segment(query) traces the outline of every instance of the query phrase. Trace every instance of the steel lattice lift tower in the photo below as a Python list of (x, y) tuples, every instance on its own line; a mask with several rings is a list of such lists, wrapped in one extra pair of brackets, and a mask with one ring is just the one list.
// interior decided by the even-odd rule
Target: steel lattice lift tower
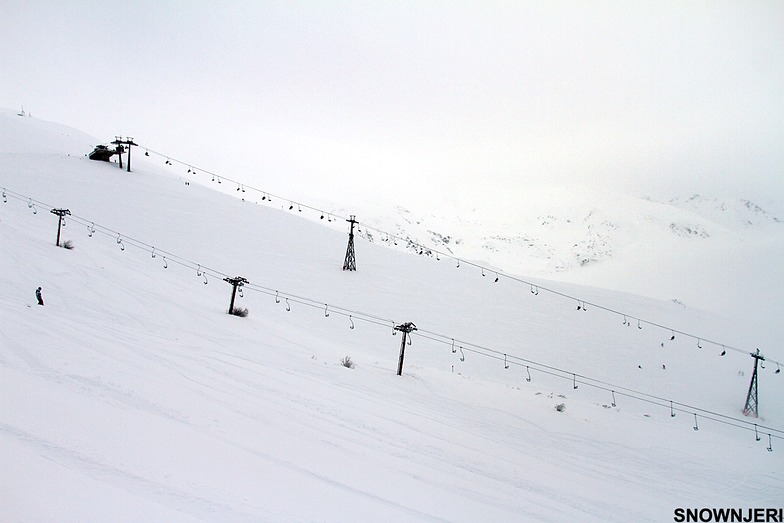
[(354, 225), (360, 223), (355, 220), (355, 215), (351, 215), (349, 220), (345, 220), (351, 224), (347, 249), (343, 267), (343, 271), (356, 271), (356, 264), (354, 242)]
[(752, 413), (756, 417), (758, 417), (758, 374), (757, 370), (760, 361), (765, 361), (765, 357), (761, 354), (758, 348), (755, 353), (749, 353), (755, 360), (753, 372), (748, 393), (744, 409), (743, 411), (744, 415), (748, 415)]

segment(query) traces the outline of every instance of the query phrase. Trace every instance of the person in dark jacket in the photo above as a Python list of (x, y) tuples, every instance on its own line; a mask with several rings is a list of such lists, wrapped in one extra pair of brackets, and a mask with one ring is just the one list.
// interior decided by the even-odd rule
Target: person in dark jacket
[(39, 286), (36, 290), (35, 294), (38, 301), (38, 305), (44, 306), (44, 303), (41, 292), (41, 287)]

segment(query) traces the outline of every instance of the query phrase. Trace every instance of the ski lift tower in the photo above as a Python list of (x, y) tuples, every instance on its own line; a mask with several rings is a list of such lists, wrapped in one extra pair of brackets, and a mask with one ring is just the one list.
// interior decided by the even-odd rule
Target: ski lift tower
[(344, 271), (356, 271), (356, 263), (354, 243), (354, 225), (360, 223), (355, 219), (355, 215), (351, 215), (349, 220), (345, 220), (350, 223), (350, 228), (348, 244), (345, 258), (343, 268)]
[[(119, 150), (123, 145), (127, 146), (128, 157), (127, 164), (127, 172), (131, 172), (131, 146), (139, 146), (134, 142), (132, 137), (126, 137), (126, 140), (122, 141), (120, 136), (116, 136), (114, 141), (110, 142), (117, 145)], [(120, 168), (122, 168), (122, 164), (120, 163)], [(121, 163), (121, 155), (120, 157), (120, 161)]]
[(765, 357), (761, 355), (758, 348), (755, 353), (749, 353), (755, 360), (753, 372), (747, 397), (743, 413), (748, 416), (748, 415), (753, 413), (754, 417), (758, 417), (758, 374), (757, 370), (760, 361), (764, 361)]

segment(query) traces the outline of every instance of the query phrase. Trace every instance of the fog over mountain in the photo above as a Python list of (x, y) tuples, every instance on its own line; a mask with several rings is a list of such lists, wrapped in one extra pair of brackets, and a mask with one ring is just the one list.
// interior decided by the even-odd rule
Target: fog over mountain
[(780, 217), (784, 212), (784, 55), (781, 44), (784, 8), (781, 2), (636, 3), (470, 1), (424, 5), (418, 2), (339, 3), (241, 2), (221, 8), (202, 3), (133, 2), (118, 17), (115, 6), (64, 2), (58, 4), (9, 0), (0, 23), (0, 107), (25, 108), (39, 118), (71, 124), (104, 140), (128, 135), (161, 153), (301, 201), (326, 196), (345, 205), (396, 204), (442, 215), (460, 214), (477, 207), (490, 217), (499, 205), (504, 212), (543, 188), (577, 186), (663, 201), (699, 194), (724, 200), (748, 199)]

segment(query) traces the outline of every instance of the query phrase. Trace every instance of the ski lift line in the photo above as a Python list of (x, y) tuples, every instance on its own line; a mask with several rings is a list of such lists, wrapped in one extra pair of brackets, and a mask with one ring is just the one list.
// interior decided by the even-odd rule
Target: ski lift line
[[(366, 321), (370, 321), (370, 319), (378, 321), (371, 321), (371, 323), (376, 323), (381, 325), (383, 321), (384, 326), (389, 320), (385, 320), (379, 317), (366, 314), (361, 312), (339, 307), (333, 306), (333, 310), (340, 309), (337, 313), (347, 316), (355, 317), (362, 319)], [(526, 362), (529, 366), (533, 365), (535, 368), (541, 372), (546, 368), (554, 371), (552, 374), (559, 377), (565, 377), (555, 373), (561, 373), (566, 375), (571, 374), (575, 380), (577, 375), (574, 373), (569, 373), (568, 371), (529, 360), (512, 355), (511, 358), (519, 361)], [(131, 245), (144, 250), (151, 250), (155, 248), (151, 245), (131, 237), (126, 237), (123, 238), (127, 244)], [(291, 298), (295, 298), (297, 302), (302, 304), (311, 306), (321, 308), (321, 301), (317, 302), (313, 300), (306, 298), (298, 296), (291, 296)], [(183, 266), (193, 268), (194, 263), (187, 260), (182, 259), (173, 254), (166, 251), (158, 251), (168, 254), (172, 258), (176, 258), (173, 261)], [(464, 345), (470, 345), (481, 349), (487, 351), (492, 352), (498, 356), (492, 356), (497, 359), (501, 359), (498, 355), (503, 354), (499, 351), (497, 351), (488, 348), (475, 345), (468, 342), (460, 342)], [(118, 234), (118, 238), (121, 234), (100, 225), (98, 227), (102, 233), (112, 236), (114, 236), (114, 234)], [(596, 380), (592, 378), (580, 375), (581, 379), (589, 379), (597, 383), (601, 383), (616, 388), (621, 388), (607, 383), (600, 380)], [(203, 267), (199, 264), (196, 266), (205, 273), (208, 271), (212, 272), (214, 277), (216, 274), (225, 275), (216, 271)], [(14, 195), (18, 195), (21, 201), (28, 199), (17, 193), (13, 193)], [(465, 262), (469, 265), (476, 267), (480, 267), (479, 265), (471, 262)], [(662, 398), (659, 398), (651, 395), (647, 395), (661, 401), (667, 401)], [(82, 221), (79, 216), (73, 217), (78, 221)], [(94, 222), (90, 222), (90, 227), (95, 227)], [(271, 289), (266, 288), (267, 293), (271, 293)], [(560, 295), (565, 296), (567, 295), (553, 291)], [(47, 205), (42, 202), (39, 202), (41, 205)], [(520, 363), (512, 362), (517, 365), (521, 365)], [(440, 335), (434, 333), (430, 333), (437, 336)], [(471, 351), (476, 353), (483, 354), (476, 351)], [(86, 220), (83, 224), (87, 225)], [(441, 335), (441, 337), (446, 338), (445, 336)], [(183, 261), (176, 260), (178, 258)], [(602, 308), (600, 305), (596, 307)], [(637, 390), (633, 392), (639, 393)], [(627, 390), (631, 390), (624, 388), (622, 389)], [(33, 201), (32, 198), (28, 200)], [(672, 332), (675, 333), (674, 329)], [(524, 282), (527, 284), (529, 282)], [(339, 312), (344, 311), (346, 312)]]
[(666, 326), (657, 322), (651, 321), (608, 307), (595, 303), (579, 299), (574, 296), (530, 282), (518, 277), (507, 275), (501, 275), (511, 280), (529, 286), (536, 286), (538, 290), (542, 290), (561, 297), (582, 303), (584, 309), (586, 305), (590, 305), (594, 308), (623, 317), (626, 322), (631, 323), (631, 320), (637, 320), (639, 324), (643, 324), (658, 328), (669, 332), (673, 335), (678, 334), (685, 337), (709, 343), (743, 354), (748, 354), (750, 351), (718, 342), (707, 338), (703, 336), (699, 336), (683, 331)]
[[(135, 243), (137, 247), (142, 248), (148, 248), (152, 250), (156, 248), (155, 247), (130, 237), (125, 237), (126, 242), (128, 242), (133, 245)], [(98, 224), (98, 228), (103, 232), (112, 236), (116, 234), (120, 235), (117, 232), (102, 226)], [(342, 308), (341, 309), (349, 312), (350, 314), (360, 316), (365, 316), (365, 315), (356, 311), (351, 310)], [(302, 302), (307, 305), (307, 302), (311, 302), (316, 303), (312, 300), (298, 296), (291, 296), (305, 301)], [(476, 267), (480, 267), (479, 265), (472, 262), (464, 262), (467, 264)], [(90, 222), (90, 227), (95, 227), (94, 222)], [(483, 347), (483, 349), (492, 351), (493, 352), (498, 352), (491, 349), (488, 349)], [(171, 258), (175, 256), (171, 253), (167, 253)], [(376, 317), (373, 318), (383, 321), (383, 319)], [(567, 296), (562, 293), (557, 293), (563, 296)], [(267, 288), (266, 291), (269, 292), (272, 290)], [(522, 359), (520, 361), (526, 361), (528, 360)], [(198, 268), (201, 268), (201, 265), (198, 265)], [(536, 363), (530, 361), (527, 363)], [(79, 220), (79, 218), (77, 215), (76, 219)], [(259, 286), (260, 289), (263, 289), (263, 287)], [(552, 369), (560, 371), (560, 369)], [(513, 356), (512, 357), (517, 359), (517, 357)], [(336, 308), (334, 305), (332, 309)], [(158, 251), (161, 252), (167, 252), (165, 251)], [(320, 307), (320, 301), (319, 303), (319, 309)], [(431, 333), (435, 335), (437, 333)], [(468, 344), (466, 341), (464, 344)], [(545, 288), (544, 288), (546, 290), (550, 290)], [(444, 255), (447, 256), (449, 255)]]
[[(292, 199), (263, 190), (247, 184), (241, 181), (235, 180), (205, 169), (195, 166), (191, 163), (183, 161), (145, 147), (147, 151), (167, 159), (170, 163), (175, 162), (184, 167), (188, 167), (191, 171), (195, 173), (197, 169), (202, 173), (213, 177), (217, 177), (231, 183), (232, 185), (237, 184), (242, 186), (247, 190), (253, 191), (266, 196), (266, 199), (270, 200), (274, 197), (282, 201), (288, 201), (290, 205), (290, 211), (295, 204), (299, 209), (304, 208), (313, 211), (322, 215), (328, 215), (337, 218), (341, 221), (349, 219), (348, 217), (314, 207)], [(404, 240), (400, 236), (386, 232), (376, 227), (365, 225), (364, 229), (376, 232), (381, 235), (393, 240)], [(454, 257), (453, 255), (444, 253), (415, 242), (409, 242), (414, 246), (432, 253), (436, 253), (448, 257)], [(483, 267), (475, 263), (463, 262), (479, 269)], [(494, 270), (490, 272), (498, 272)]]
[[(506, 356), (516, 361), (509, 362), (522, 367), (524, 361), (527, 367), (533, 367), (540, 372), (567, 379), (571, 376), (574, 381), (578, 375), (568, 371), (515, 356)], [(151, 245), (131, 237), (123, 236), (118, 232), (103, 226), (90, 222), (89, 226), (96, 232), (100, 232), (113, 237), (116, 233), (125, 243), (143, 250), (150, 251), (155, 247)], [(382, 326), (386, 326), (389, 321), (376, 316), (349, 309), (333, 306), (333, 310), (344, 316), (355, 317), (364, 321)], [(595, 382), (588, 385), (609, 391), (619, 389), (651, 398), (657, 401), (671, 401), (660, 397), (607, 383), (584, 375), (580, 375), (581, 380), (589, 380)], [(503, 353), (499, 351), (467, 342), (461, 342), (465, 350), (500, 360)], [(214, 275), (226, 275), (213, 269), (207, 268), (168, 252), (159, 250), (159, 252), (167, 253), (174, 262), (192, 269), (197, 267), (205, 274), (210, 273)], [(678, 402), (679, 410), (697, 411), (714, 415), (722, 415)], [(296, 296), (297, 302), (321, 309), (321, 302), (302, 297)], [(435, 333), (428, 333), (444, 339), (427, 338), (444, 343), (453, 338)], [(36, 201), (5, 189), (20, 201)], [(87, 221), (78, 216), (71, 216), (78, 222), (87, 225)], [(782, 431), (763, 426), (767, 430), (778, 432)], [(475, 346), (478, 350), (473, 350), (465, 345)], [(491, 353), (492, 354), (480, 353), (480, 349)], [(38, 201), (39, 205), (50, 206), (42, 202)], [(605, 388), (600, 385), (606, 385), (613, 388)], [(265, 289), (268, 294), (272, 289)], [(725, 418), (736, 421), (732, 418), (725, 416)], [(774, 363), (779, 363), (774, 360), (768, 360)], [(688, 334), (678, 331), (682, 334), (688, 336)], [(424, 334), (429, 331), (420, 331)]]
[[(228, 277), (228, 274), (181, 257), (173, 253), (121, 233), (103, 225), (85, 219), (77, 215), (71, 215), (72, 220), (89, 227), (95, 232), (99, 232), (107, 236), (121, 238), (123, 245), (129, 246), (149, 252), (154, 252), (165, 257), (170, 262), (176, 263), (184, 267), (199, 271), (203, 274), (218, 278)], [(362, 312), (334, 305), (330, 305), (333, 311), (344, 316), (351, 317), (379, 325), (387, 325), (390, 320)], [(284, 293), (290, 300), (305, 305), (323, 307), (323, 302), (317, 302), (305, 297)], [(13, 195), (21, 201), (31, 201), (47, 207), (53, 207), (43, 202), (38, 201), (6, 189), (8, 193)], [(261, 290), (268, 294), (274, 295), (275, 290), (254, 284), (248, 284), (244, 287), (254, 290)]]
[(284, 293), (254, 284), (247, 284), (243, 287), (249, 290), (284, 300), (288, 299), (289, 302), (303, 305), (323, 311), (327, 308), (330, 314), (335, 313), (347, 317), (352, 317), (375, 325), (386, 326), (393, 320), (388, 320), (366, 313), (349, 309), (320, 301), (318, 301), (308, 298)]
[[(169, 264), (173, 263), (192, 270), (200, 270), (201, 274), (199, 276), (207, 277), (207, 275), (217, 278), (227, 277), (227, 274), (221, 272), (190, 261), (163, 250), (155, 248), (156, 255), (161, 255)], [(147, 252), (152, 252), (152, 249), (145, 243), (130, 237), (121, 234), (96, 224), (90, 223), (86, 225), (91, 228), (92, 234), (99, 233), (112, 237), (118, 236), (124, 246), (129, 246)], [(86, 224), (83, 220), (77, 217), (77, 221)]]
[(134, 247), (140, 250), (151, 252), (155, 249), (155, 254), (166, 258), (169, 263), (175, 263), (184, 267), (196, 270), (199, 268), (203, 274), (208, 274), (214, 277), (227, 277), (228, 275), (214, 269), (209, 268), (176, 255), (176, 254), (164, 250), (123, 234), (100, 225), (101, 224), (95, 224), (91, 221), (87, 221), (79, 217), (71, 217), (76, 221), (92, 228), (93, 233), (99, 233), (113, 237), (120, 236), (124, 245)]
[[(625, 321), (637, 320), (639, 328), (644, 324), (670, 332), (673, 337), (677, 334), (685, 337), (703, 341), (744, 355), (750, 353), (750, 351), (712, 340), (702, 336), (698, 336), (629, 314), (620, 311), (612, 308), (578, 298), (569, 294), (536, 284), (519, 277), (508, 275), (474, 262), (467, 261), (452, 254), (433, 249), (407, 239), (410, 245), (444, 257), (453, 259), (464, 266), (469, 266), (481, 270), (483, 273), (487, 271), (495, 273), (498, 278), (504, 277), (532, 288), (545, 291), (557, 296), (582, 304), (582, 309), (586, 311), (589, 304), (594, 308), (623, 317)], [(374, 231), (383, 236), (400, 239), (400, 237), (374, 227), (365, 225), (365, 229)], [(770, 360), (776, 364), (775, 360)]]
[[(700, 412), (702, 416), (712, 416), (753, 426), (753, 422), (748, 422), (715, 412), (647, 393), (610, 383), (531, 360), (509, 355), (492, 349), (455, 339), (455, 343), (466, 351), (521, 367), (529, 367), (542, 373), (592, 387), (596, 389), (621, 395), (660, 406), (679, 406), (675, 410), (692, 413), (695, 411)], [(445, 336), (419, 329), (418, 333), (420, 337), (451, 346), (453, 338), (444, 339)], [(776, 432), (784, 435), (784, 431), (770, 427), (763, 427), (767, 430)]]
[[(580, 374), (581, 382), (597, 389), (608, 391), (659, 406), (669, 406), (672, 410), (677, 403), (679, 411), (693, 413), (698, 410), (703, 417), (740, 428), (753, 429), (736, 423), (752, 424), (717, 413), (662, 398), (623, 387), (619, 387)], [(522, 358), (467, 342), (462, 342), (461, 354), (463, 350), (501, 361), (501, 354), (510, 365), (525, 366), (527, 370), (532, 367), (541, 373), (576, 382), (577, 374)], [(91, 221), (88, 225), (95, 231), (113, 237), (115, 234), (130, 245), (151, 253), (154, 246), (133, 238), (125, 236), (104, 226), (98, 225)], [(333, 311), (341, 315), (378, 325), (387, 329), (390, 320), (385, 320), (380, 317), (333, 306)], [(159, 249), (158, 253), (166, 253), (171, 257), (173, 262), (192, 269), (196, 268), (203, 274), (224, 275), (218, 271), (203, 266)], [(322, 301), (309, 300), (309, 298), (288, 296), (297, 302), (321, 310)], [(430, 334), (421, 337), (446, 344), (445, 339), (452, 340), (453, 338), (426, 331), (419, 331), (423, 334)], [(778, 434), (784, 434), (784, 431), (764, 426), (757, 425), (758, 428), (777, 433), (776, 437), (781, 438)], [(271, 290), (260, 286), (255, 286), (259, 292), (271, 294)], [(77, 222), (87, 225), (87, 221), (78, 216), (72, 216)], [(34, 201), (30, 198), (18, 197), (16, 199)], [(582, 380), (591, 380), (593, 384)], [(49, 206), (42, 202), (38, 204)], [(777, 364), (774, 360), (768, 360)], [(717, 417), (725, 419), (713, 419)]]
[[(702, 418), (749, 431), (755, 430), (752, 423), (737, 419), (718, 413), (688, 406), (677, 402), (670, 403), (666, 401), (659, 401), (627, 392), (623, 392), (607, 387), (598, 386), (590, 383), (583, 382), (578, 380), (577, 383), (586, 385), (602, 391), (609, 392), (621, 397), (625, 397), (656, 406), (664, 408), (670, 407), (672, 413), (675, 411), (693, 414), (695, 410), (699, 412)], [(566, 380), (573, 381), (573, 376), (565, 376), (545, 369), (539, 368), (535, 365), (522, 365), (518, 363), (508, 362), (512, 365), (516, 365), (537, 371), (541, 374), (548, 375)], [(483, 356), (489, 357), (494, 360), (503, 361), (503, 359), (495, 355), (491, 355), (485, 354), (480, 351), (465, 347), (460, 347), (462, 351), (468, 352)], [(779, 433), (772, 437), (784, 439), (784, 431), (768, 427), (757, 425), (757, 427), (769, 431), (769, 433)], [(677, 409), (672, 405), (680, 405)], [(743, 423), (748, 425), (742, 425), (738, 423)]]
[[(177, 163), (184, 167), (188, 167), (189, 171), (196, 175), (198, 170), (198, 172), (228, 182), (232, 185), (242, 186), (246, 191), (254, 191), (260, 194), (266, 195), (268, 200), (274, 197), (282, 201), (288, 201), (292, 207), (297, 206), (301, 211), (302, 208), (327, 214), (327, 212), (312, 206), (266, 191), (256, 188), (241, 181), (232, 179), (214, 172), (194, 165), (194, 164), (183, 161), (145, 147), (146, 150), (151, 153), (167, 159), (170, 163), (168, 164)], [(338, 216), (333, 213), (328, 213), (333, 216)]]
[[(196, 270), (199, 265), (173, 255), (163, 254), (165, 252), (156, 248), (156, 255), (160, 255), (164, 261), (164, 268), (175, 264), (191, 270)], [(145, 244), (139, 245), (137, 241), (120, 234), (121, 243), (128, 247), (132, 247), (145, 252), (151, 252)], [(201, 273), (199, 276), (211, 276), (219, 279), (223, 277), (227, 277), (227, 275), (201, 265)], [(100, 233), (114, 238), (114, 234), (107, 231), (99, 230), (96, 227), (95, 233)]]
[(321, 300), (317, 300), (302, 296), (280, 292), (279, 289), (274, 289), (257, 284), (251, 283), (244, 286), (252, 289), (272, 295), (279, 291), (281, 297), (288, 297), (293, 300), (296, 299), (299, 303), (306, 304), (310, 304), (323, 310), (325, 304), (329, 306), (329, 309), (339, 312), (341, 311), (347, 314), (351, 314), (355, 316), (359, 316), (381, 322), (386, 325), (392, 320), (367, 313), (362, 311), (358, 311), (332, 304), (327, 303)]
[[(366, 323), (388, 328), (389, 319), (385, 322), (380, 321), (374, 317), (344, 309), (320, 302), (320, 304), (308, 299), (298, 299), (278, 292), (277, 296), (282, 302), (287, 299), (289, 303), (300, 304), (323, 312), (326, 306), (329, 310), (329, 318), (333, 313), (354, 320), (362, 321)], [(265, 289), (252, 288), (252, 285), (245, 285), (244, 288), (251, 291), (270, 296), (275, 297), (275, 293)]]
[(112, 237), (120, 235), (124, 244), (132, 246), (150, 252), (154, 250), (156, 254), (165, 256), (168, 260), (193, 269), (200, 268), (202, 273), (208, 273), (214, 277), (221, 276), (225, 277), (229, 275), (219, 271), (191, 261), (177, 255), (169, 251), (164, 250), (130, 236), (125, 235), (117, 231), (81, 217), (77, 215), (72, 215), (71, 219), (86, 226), (90, 227), (93, 233), (98, 232)]
[[(638, 320), (638, 325), (645, 324), (687, 337), (713, 344), (743, 354), (747, 354), (751, 351), (731, 346), (669, 327), (661, 324), (633, 316), (614, 309), (580, 299), (569, 294), (536, 284), (537, 288), (566, 299), (581, 302), (584, 306), (589, 305), (600, 310), (628, 318)], [(533, 283), (518, 277), (503, 274), (477, 263), (459, 259), (455, 255), (434, 249), (408, 239), (409, 244), (421, 250), (427, 250), (430, 254), (434, 253), (438, 256), (450, 258), (463, 264), (479, 269), (483, 272), (488, 271), (496, 273), (498, 278), (504, 277), (528, 286), (534, 285)], [(289, 201), (291, 205), (295, 204), (323, 215), (326, 211), (277, 195), (259, 189), (222, 176), (223, 180), (242, 185), (248, 189), (270, 196), (274, 196), (281, 200)], [(365, 225), (365, 230), (374, 231), (380, 235), (397, 240), (402, 238), (376, 227)], [(148, 151), (194, 169), (193, 164), (176, 159), (145, 147)], [(214, 176), (220, 176), (210, 171), (199, 168), (202, 172)], [(329, 213), (342, 221), (348, 218), (337, 214)]]
[[(607, 307), (597, 304), (580, 300), (583, 304), (587, 303), (598, 309), (624, 316), (624, 319), (628, 321), (628, 318), (637, 319), (638, 323), (643, 322), (649, 325), (670, 331), (673, 336), (677, 333), (683, 336), (692, 338), (714, 344), (733, 351), (744, 354), (749, 354), (749, 352), (735, 347), (719, 343), (703, 337), (698, 337), (683, 331), (673, 329), (654, 322), (650, 322), (637, 317), (628, 315)], [(171, 259), (173, 258), (181, 260), (181, 265), (193, 268), (200, 267), (205, 271), (209, 270), (213, 276), (228, 277), (228, 274), (216, 270), (203, 267), (201, 265), (186, 259), (179, 257), (172, 253), (158, 249), (158, 251), (165, 254)], [(99, 229), (103, 232), (112, 236), (119, 235), (119, 232), (87, 220), (73, 214), (71, 218), (97, 231)], [(45, 203), (4, 188), (4, 191), (21, 201), (25, 201), (34, 202), (46, 207), (53, 207)], [(126, 244), (129, 242), (142, 249), (152, 250), (154, 246), (128, 236), (122, 236), (123, 240)], [(537, 289), (544, 290), (565, 298), (575, 300), (576, 298), (565, 293), (537, 285)], [(533, 283), (517, 277), (500, 274), (499, 276), (504, 276), (514, 281), (520, 282), (527, 286), (533, 286)], [(481, 265), (463, 260), (463, 263), (472, 267), (484, 269)], [(371, 229), (388, 236), (397, 237), (373, 227), (366, 227), (366, 230)], [(432, 250), (446, 257), (456, 259), (453, 255), (434, 250)], [(353, 314), (357, 314), (369, 317), (371, 315), (366, 315), (357, 311), (353, 311), (343, 308)], [(771, 363), (780, 364), (777, 360), (768, 359)], [(373, 317), (377, 320), (382, 321), (389, 321), (378, 317)], [(252, 190), (258, 190), (249, 186), (247, 186)], [(308, 298), (298, 297), (307, 301)], [(183, 162), (180, 162), (184, 165), (190, 165)], [(203, 171), (209, 174), (214, 174), (207, 171)], [(315, 209), (306, 205), (306, 208)], [(422, 246), (413, 242), (411, 242), (415, 245)], [(154, 151), (155, 154), (161, 154)]]
[[(643, 323), (670, 332), (674, 337), (676, 333), (685, 337), (720, 346), (725, 350), (729, 350), (742, 354), (749, 354), (750, 351), (712, 340), (703, 336), (697, 336), (684, 331), (674, 329), (661, 324), (631, 315), (622, 312), (599, 304), (585, 301), (563, 292), (539, 285), (518, 277), (504, 274), (488, 268), (480, 264), (460, 259), (463, 264), (479, 269), (484, 272), (486, 270), (496, 273), (497, 278), (504, 277), (529, 287), (536, 286), (537, 290), (541, 290), (569, 300), (576, 300), (584, 305), (590, 305), (597, 309), (624, 317), (625, 322), (636, 319), (640, 328)], [(326, 214), (326, 211), (270, 193), (222, 176), (225, 180), (242, 185), (250, 190), (281, 199), (321, 214)], [(410, 245), (444, 257), (459, 260), (456, 256), (423, 245), (409, 240)], [(375, 231), (380, 235), (397, 240), (401, 238), (376, 227), (365, 225), (365, 230)], [(148, 151), (176, 162), (195, 170), (191, 164), (171, 157), (145, 147)], [(9, 194), (14, 195), (23, 201), (28, 199), (17, 193), (4, 189)], [(213, 176), (220, 176), (210, 171), (199, 168), (200, 171)], [(342, 220), (346, 218), (337, 214), (327, 213)], [(768, 360), (777, 365), (781, 363), (775, 360)], [(42, 202), (36, 202), (42, 205), (52, 207)], [(37, 200), (30, 199), (31, 203)]]
[(493, 358), (502, 360), (505, 354), (510, 364), (535, 366), (538, 370), (547, 369), (553, 372), (562, 373), (570, 379), (574, 376), (583, 379), (591, 379), (589, 377), (556, 367), (539, 362), (514, 355), (507, 352), (506, 353), (470, 342), (457, 339), (423, 329), (418, 329), (419, 335), (440, 343), (451, 345), (453, 339), (457, 344), (474, 351), (484, 351), (491, 354)]
[[(531, 368), (545, 374), (582, 384), (608, 392), (612, 392), (657, 405), (679, 405), (679, 411), (692, 413), (696, 410), (704, 415), (718, 416), (735, 422), (750, 423), (711, 411), (679, 402), (668, 400), (662, 397), (616, 385), (600, 380), (571, 372), (534, 361), (508, 355), (510, 365), (516, 365), (522, 367)], [(468, 351), (497, 360), (503, 361), (503, 353), (480, 346), (467, 347), (465, 341), (462, 348)], [(438, 342), (448, 344), (444, 340), (425, 335), (420, 329), (420, 336)], [(784, 434), (784, 431), (768, 427), (764, 428)], [(482, 351), (490, 351), (490, 355)], [(519, 361), (511, 361), (512, 357)]]
[(44, 207), (53, 207), (32, 198), (26, 197), (20, 194), (6, 188), (3, 188), (3, 192), (7, 198), (11, 198), (26, 203), (30, 203)]
[[(234, 180), (206, 169), (201, 168), (193, 164), (173, 157), (154, 150), (139, 144), (140, 147), (144, 147), (147, 151), (151, 153), (167, 159), (170, 163), (173, 162), (177, 163), (184, 167), (188, 167), (193, 172), (197, 171), (213, 177), (218, 177), (232, 184), (238, 184), (242, 186), (247, 190), (253, 191), (266, 196), (268, 200), (274, 197), (282, 201), (288, 201), (292, 207), (294, 205), (325, 215), (329, 215), (342, 220), (348, 219), (348, 217), (320, 209), (268, 191), (262, 190), (238, 180)], [(365, 225), (365, 229), (374, 231), (394, 239), (403, 239), (400, 237), (383, 231), (377, 228)], [(419, 244), (413, 243), (418, 247), (434, 252), (436, 251)]]

